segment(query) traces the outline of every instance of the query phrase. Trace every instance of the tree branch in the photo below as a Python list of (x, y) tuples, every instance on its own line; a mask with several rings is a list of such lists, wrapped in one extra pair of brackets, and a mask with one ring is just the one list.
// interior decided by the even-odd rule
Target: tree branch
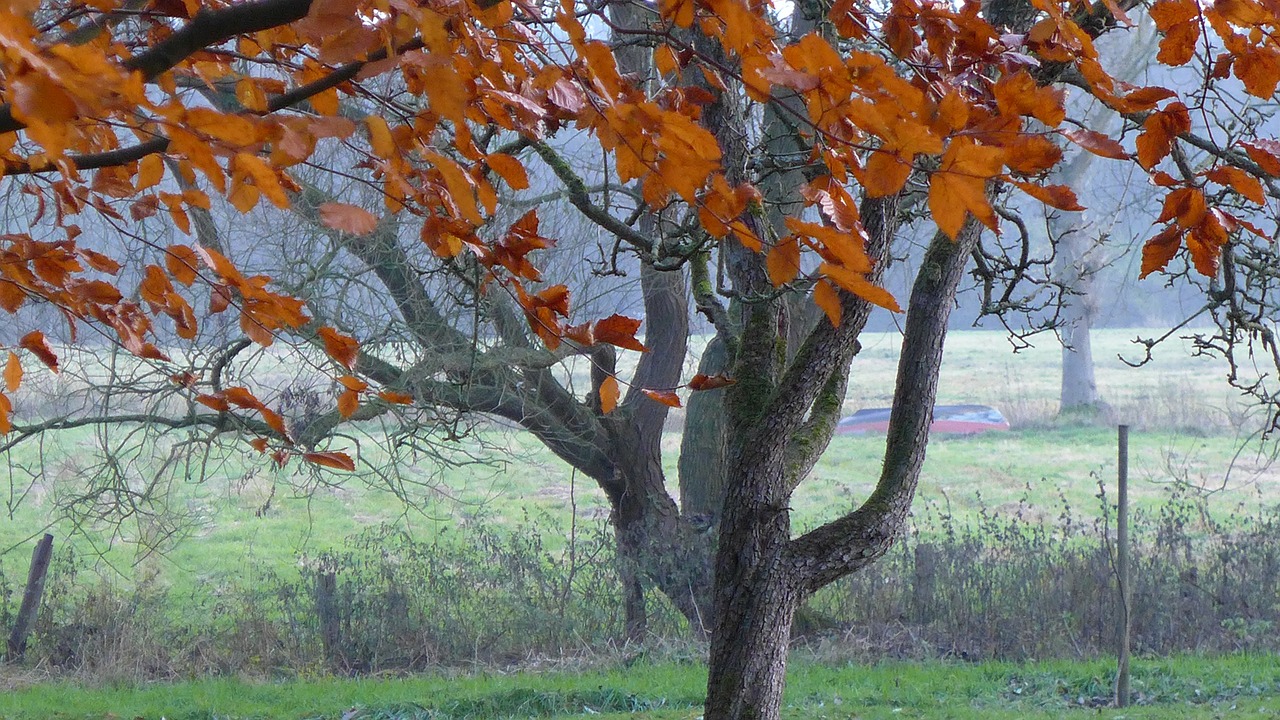
[(981, 233), (981, 226), (970, 215), (955, 242), (938, 231), (929, 246), (914, 285), (910, 299), (881, 476), (873, 493), (857, 510), (791, 541), (787, 551), (788, 561), (795, 567), (800, 586), (811, 592), (874, 561), (889, 549), (909, 510), (925, 454), (947, 328), (953, 298), (966, 264)]
[(639, 251), (644, 258), (650, 255), (653, 249), (651, 241), (592, 202), (585, 183), (559, 154), (545, 142), (532, 142), (531, 146), (568, 190), (568, 199), (584, 216), (618, 237)]
[[(304, 18), (308, 14), (312, 0), (250, 0), (214, 10), (202, 9), (188, 23), (148, 50), (125, 61), (122, 66), (127, 70), (139, 72), (145, 82), (154, 79), (201, 49), (224, 42), (238, 35), (254, 33), (288, 24)], [(27, 125), (13, 117), (11, 104), (0, 105), (0, 134), (22, 130)]]

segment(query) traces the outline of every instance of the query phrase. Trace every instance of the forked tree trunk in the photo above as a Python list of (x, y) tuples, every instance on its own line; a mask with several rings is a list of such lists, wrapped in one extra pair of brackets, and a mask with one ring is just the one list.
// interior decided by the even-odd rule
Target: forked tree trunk
[[(907, 518), (924, 459), (948, 321), (963, 270), (977, 242), (980, 228), (971, 217), (955, 242), (938, 233), (924, 257), (909, 301), (883, 468), (874, 492), (857, 510), (795, 539), (790, 538), (789, 502), (791, 487), (783, 469), (788, 432), (771, 424), (786, 414), (767, 413), (742, 421), (752, 403), (750, 387), (733, 386), (728, 407), (731, 425), (730, 474), (715, 566), (715, 606), (718, 620), (712, 635), (705, 720), (775, 720), (779, 717), (791, 629), (797, 607), (814, 591), (877, 560), (891, 547)], [(856, 340), (838, 329), (814, 343), (821, 356), (841, 356), (841, 345)], [(845, 296), (846, 310), (854, 308)]]

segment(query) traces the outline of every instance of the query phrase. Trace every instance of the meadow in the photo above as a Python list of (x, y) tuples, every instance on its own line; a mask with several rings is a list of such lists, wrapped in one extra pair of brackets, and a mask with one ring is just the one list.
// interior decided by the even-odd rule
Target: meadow
[[(495, 526), (513, 526), (529, 516), (545, 514), (569, 529), (570, 519), (601, 520), (609, 513), (603, 494), (524, 432), (484, 425), (464, 441), (451, 466), (429, 456), (389, 474), (316, 474), (296, 462), (282, 470), (243, 446), (209, 457), (198, 475), (180, 479), (163, 497), (168, 517), (153, 518), (139, 511), (118, 524), (64, 512), (84, 486), (83, 476), (108, 439), (92, 428), (67, 431), (16, 448), (8, 457), (7, 519), (0, 523), (0, 568), (11, 578), (24, 571), (32, 541), (45, 530), (95, 561), (93, 570), (125, 581), (138, 577), (184, 587), (244, 572), (248, 563), (281, 570), (328, 551), (367, 528), (388, 524), (427, 540), (444, 528), (479, 520)], [(917, 509), (935, 508), (964, 521), (986, 511), (1060, 514), (1064, 503), (1083, 518), (1099, 515), (1099, 480), (1114, 489), (1116, 447), (1114, 422), (1083, 424), (1056, 419), (1059, 350), (1052, 336), (1042, 336), (1039, 346), (1014, 353), (1001, 332), (953, 332), (940, 385), (939, 404), (980, 403), (999, 407), (1014, 425), (1010, 433), (933, 437), (920, 486)], [(1221, 363), (1191, 356), (1175, 343), (1161, 348), (1152, 364), (1132, 369), (1118, 358), (1141, 356), (1132, 341), (1141, 331), (1103, 330), (1094, 339), (1100, 393), (1112, 409), (1111, 420), (1133, 425), (1130, 450), (1131, 496), (1138, 507), (1155, 507), (1177, 486), (1203, 492), (1222, 510), (1280, 503), (1280, 468), (1273, 468), (1274, 447), (1260, 438), (1261, 414), (1226, 386)], [(836, 436), (809, 480), (796, 493), (792, 505), (796, 527), (808, 527), (854, 505), (872, 489), (883, 451), (882, 436)], [(894, 333), (879, 333), (868, 338), (856, 363), (845, 406), (848, 412), (887, 404), (898, 352)], [(664, 444), (673, 495), (681, 413), (677, 410)], [(379, 467), (381, 450), (373, 442), (360, 447), (369, 467)], [(125, 459), (142, 465), (150, 458), (134, 455)]]
[[(657, 650), (616, 646), (619, 611), (604, 497), (521, 431), (479, 424), (461, 448), (444, 447), (390, 473), (316, 474), (294, 465), (280, 470), (252, 451), (236, 447), (207, 456), (202, 477), (181, 478), (162, 494), (161, 513), (95, 518), (67, 512), (106, 437), (96, 430), (67, 431), (9, 453), (8, 516), (0, 524), (0, 621), (10, 621), (36, 536), (54, 533), (57, 556), (29, 667), (0, 672), (2, 682), (24, 690), (0, 700), (0, 717), (103, 717), (268, 717), (290, 707), (290, 717), (552, 717), (630, 711), (657, 718), (694, 718), (701, 681), (678, 617), (655, 595), (651, 629)], [(1271, 445), (1260, 436), (1262, 416), (1225, 386), (1223, 365), (1170, 344), (1140, 369), (1118, 359), (1142, 355), (1133, 330), (1106, 330), (1094, 336), (1099, 388), (1110, 416), (1094, 423), (1056, 416), (1059, 352), (1052, 336), (1014, 354), (1001, 333), (974, 331), (951, 335), (938, 403), (983, 403), (1002, 409), (1013, 425), (1011, 432), (933, 438), (910, 535), (880, 566), (815, 598), (816, 631), (804, 642), (788, 702), (791, 717), (889, 717), (1052, 717), (1106, 694), (1099, 658), (1108, 651), (1113, 610), (1107, 601), (1118, 422), (1131, 424), (1130, 473), (1141, 550), (1139, 653), (1274, 652), (1280, 475)], [(1217, 717), (1227, 708), (1259, 714), (1280, 712), (1274, 655), (1148, 661), (1151, 705), (1125, 717)], [(839, 435), (791, 504), (798, 529), (855, 506), (873, 487), (884, 438)], [(887, 332), (866, 338), (845, 400), (847, 412), (886, 404), (896, 364), (896, 337)], [(344, 643), (338, 658), (321, 656), (311, 587), (321, 567), (338, 572)], [(466, 672), (468, 679), (332, 682), (329, 672), (396, 673), (434, 668)], [(603, 674), (508, 675), (514, 670), (566, 665)], [(673, 493), (680, 412), (664, 441)], [(137, 690), (136, 682), (187, 680), (210, 675), (226, 678)], [(359, 446), (369, 468), (386, 466), (376, 442)], [(123, 458), (141, 466), (163, 456), (162, 449)]]

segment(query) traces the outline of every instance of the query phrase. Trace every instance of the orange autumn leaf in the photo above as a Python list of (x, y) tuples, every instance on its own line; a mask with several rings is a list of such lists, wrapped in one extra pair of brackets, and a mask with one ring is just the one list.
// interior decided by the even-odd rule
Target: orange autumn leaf
[(895, 312), (902, 312), (894, 296), (887, 290), (870, 282), (862, 273), (852, 271), (842, 266), (832, 265), (823, 262), (818, 269), (819, 273), (843, 289), (871, 303)]
[(620, 395), (619, 383), (613, 375), (609, 375), (602, 381), (598, 391), (600, 405), (601, 414), (609, 414), (616, 408)]
[(1231, 188), (1247, 199), (1262, 206), (1266, 201), (1264, 188), (1258, 179), (1242, 170), (1232, 166), (1222, 165), (1204, 174), (1206, 178), (1220, 185)]
[(23, 370), (18, 356), (10, 350), (4, 373), (5, 384), (8, 391), (13, 392), (17, 390), (21, 384), (23, 374)]
[(194, 249), (186, 245), (179, 244), (166, 248), (166, 266), (170, 274), (183, 285), (191, 286), (197, 277), (198, 257)]
[(839, 326), (842, 319), (842, 307), (839, 296), (835, 289), (830, 282), (824, 280), (816, 283), (814, 287), (813, 296), (815, 303), (824, 313), (833, 326)]
[(678, 395), (672, 391), (662, 391), (650, 389), (641, 389), (643, 394), (653, 400), (669, 407), (676, 408), (682, 407), (681, 401)]
[(339, 395), (337, 402), (337, 408), (340, 414), (344, 418), (350, 418), (357, 410), (359, 406), (359, 393), (351, 389), (347, 389)]
[(140, 161), (137, 177), (136, 186), (136, 190), (144, 190), (159, 184), (164, 175), (164, 165), (160, 155), (150, 155)]
[(1280, 141), (1261, 139), (1239, 143), (1243, 146), (1250, 159), (1259, 165), (1264, 172), (1275, 177), (1280, 177)]
[(792, 235), (779, 241), (766, 255), (766, 265), (767, 273), (771, 283), (776, 287), (781, 286), (792, 281), (800, 274), (800, 249), (798, 240)]
[(971, 213), (983, 224), (994, 230), (998, 227), (995, 214), (987, 198), (986, 187), (988, 181), (999, 173), (1003, 163), (1003, 151), (998, 148), (981, 146), (964, 137), (953, 141), (944, 154), (941, 165), (931, 179), (928, 205), (938, 228), (954, 240), (958, 236), (967, 214)]
[(863, 176), (863, 186), (868, 197), (885, 197), (899, 192), (904, 186), (910, 174), (912, 167), (910, 162), (903, 159), (896, 154), (878, 149), (868, 158)]
[(497, 173), (512, 190), (523, 190), (529, 188), (529, 181), (527, 173), (522, 163), (513, 156), (501, 153), (493, 153), (486, 156), (485, 161), (492, 170)]
[(331, 202), (322, 203), (317, 209), (322, 223), (330, 228), (358, 236), (370, 234), (377, 228), (378, 220), (374, 215), (361, 207), (343, 203)]
[(77, 104), (71, 94), (59, 84), (49, 77), (39, 72), (30, 72), (13, 77), (9, 82), (14, 116), (27, 123), (64, 123), (78, 116)]

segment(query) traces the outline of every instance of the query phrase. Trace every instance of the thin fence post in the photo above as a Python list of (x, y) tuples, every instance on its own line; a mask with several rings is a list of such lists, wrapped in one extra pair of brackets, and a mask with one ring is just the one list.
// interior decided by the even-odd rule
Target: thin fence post
[(34, 549), (27, 582), (22, 601), (16, 620), (9, 637), (7, 659), (11, 662), (20, 661), (25, 653), (27, 637), (34, 623), (42, 598), (47, 571), (51, 560), (53, 541), (53, 535), (46, 533), (38, 543)]
[(322, 563), (315, 574), (315, 602), (320, 629), (323, 653), (327, 664), (335, 671), (344, 669), (344, 660), (341, 639), (341, 624), (336, 605), (336, 571), (326, 563)]
[(1118, 496), (1117, 519), (1117, 567), (1120, 613), (1120, 621), (1118, 629), (1118, 665), (1115, 688), (1115, 706), (1126, 707), (1130, 699), (1130, 652), (1131, 606), (1132, 595), (1129, 568), (1128, 520), (1128, 451), (1129, 425), (1118, 425)]

